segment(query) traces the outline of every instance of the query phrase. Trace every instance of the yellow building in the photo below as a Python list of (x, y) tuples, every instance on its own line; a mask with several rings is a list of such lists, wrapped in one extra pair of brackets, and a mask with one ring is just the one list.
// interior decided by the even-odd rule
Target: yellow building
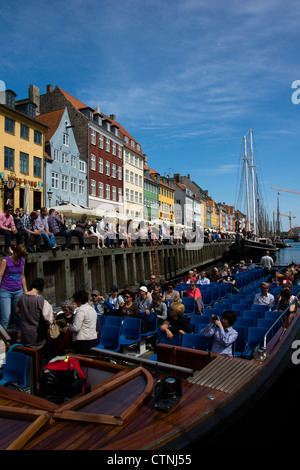
[(35, 113), (36, 105), (29, 100), (15, 101), (16, 94), (9, 89), (2, 93), (0, 109), (0, 167), (1, 211), (3, 211), (4, 204), (9, 203), (13, 206), (14, 210), (19, 207), (23, 208), (26, 203), (27, 197), (25, 190), (29, 192), (29, 201), (26, 212), (40, 209), (43, 205), (44, 149), (44, 137), (47, 127), (35, 120)]
[(159, 194), (158, 198), (159, 206), (159, 218), (161, 221), (165, 221), (174, 222), (174, 212), (175, 194), (175, 190), (169, 183), (168, 178), (162, 176), (154, 170), (150, 169), (150, 175), (156, 179), (160, 183), (159, 188)]

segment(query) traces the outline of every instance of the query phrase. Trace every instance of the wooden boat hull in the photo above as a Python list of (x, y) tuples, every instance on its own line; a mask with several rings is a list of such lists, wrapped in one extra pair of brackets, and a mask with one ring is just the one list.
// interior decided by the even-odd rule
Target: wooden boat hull
[[(91, 380), (92, 391), (86, 395), (82, 394), (61, 405), (57, 405), (36, 397), (0, 386), (0, 418), (11, 431), (11, 440), (9, 444), (2, 432), (0, 439), (0, 448), (16, 448), (24, 450), (174, 450), (186, 450), (199, 443), (213, 441), (216, 434), (261, 397), (277, 379), (291, 359), (291, 346), (298, 333), (300, 326), (300, 316), (299, 312), (286, 331), (280, 328), (267, 345), (267, 354), (265, 360), (247, 359), (224, 356), (186, 348), (161, 345), (157, 348), (158, 359), (164, 363), (164, 369), (158, 362), (158, 372), (153, 361), (142, 360), (142, 365), (134, 366), (129, 364), (140, 359), (129, 359), (127, 364), (114, 364), (101, 359), (80, 358), (82, 367)], [(182, 394), (178, 403), (166, 413), (155, 407), (154, 389), (158, 373), (161, 379), (169, 375), (181, 377)], [(20, 434), (14, 425), (17, 413), (20, 422), (27, 420), (30, 413), (32, 421)], [(97, 374), (102, 374), (105, 372), (100, 382)], [(9, 415), (12, 421), (6, 421)]]
[(250, 259), (255, 262), (260, 262), (261, 258), (265, 255), (266, 251), (270, 251), (270, 256), (276, 259), (276, 254), (279, 250), (279, 248), (272, 244), (260, 242), (253, 240), (243, 239), (238, 237), (235, 242), (230, 248), (230, 255), (235, 259)]

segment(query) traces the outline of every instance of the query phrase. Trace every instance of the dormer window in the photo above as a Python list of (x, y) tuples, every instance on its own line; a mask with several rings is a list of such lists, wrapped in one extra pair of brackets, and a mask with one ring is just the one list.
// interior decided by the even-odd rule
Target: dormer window
[(27, 110), (27, 115), (30, 117), (35, 119), (36, 117), (36, 105), (32, 103), (28, 103)]
[(6, 105), (11, 107), (14, 108), (15, 108), (15, 98), (17, 95), (11, 90), (6, 90)]

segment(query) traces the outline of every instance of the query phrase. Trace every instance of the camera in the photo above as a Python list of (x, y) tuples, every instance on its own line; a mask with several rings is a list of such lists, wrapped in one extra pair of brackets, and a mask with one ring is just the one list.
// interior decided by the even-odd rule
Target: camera
[(216, 315), (212, 315), (211, 319), (215, 322), (216, 320), (217, 322), (218, 318)]

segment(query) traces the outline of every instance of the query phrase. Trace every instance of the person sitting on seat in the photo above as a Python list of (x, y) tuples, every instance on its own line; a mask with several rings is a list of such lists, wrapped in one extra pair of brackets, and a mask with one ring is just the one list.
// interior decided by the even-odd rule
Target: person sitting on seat
[(202, 299), (202, 295), (200, 290), (197, 286), (196, 288), (196, 281), (191, 281), (190, 284), (190, 288), (186, 291), (187, 297), (194, 298), (197, 308), (197, 313), (202, 314), (204, 307)]
[(162, 321), (166, 320), (167, 316), (167, 307), (165, 303), (162, 299), (160, 295), (158, 293), (154, 293), (152, 296), (152, 301), (148, 310), (147, 308), (145, 312), (148, 316), (151, 312), (156, 312), (158, 321), (160, 323), (162, 323)]
[(238, 332), (232, 328), (232, 327), (236, 320), (236, 312), (229, 310), (227, 310), (222, 313), (222, 320), (220, 320), (218, 316), (212, 315), (210, 322), (206, 327), (200, 330), (200, 335), (207, 337), (213, 337), (213, 342), (211, 352), (226, 355), (233, 356), (232, 347), (238, 336)]
[(256, 305), (268, 305), (270, 306), (275, 304), (275, 299), (273, 295), (268, 292), (269, 288), (269, 284), (265, 282), (261, 282), (260, 286), (261, 290), (261, 292), (256, 294), (254, 298), (253, 304)]
[(40, 212), (36, 221), (35, 227), (37, 231), (41, 234), (44, 239), (48, 246), (49, 245), (52, 250), (58, 250), (61, 246), (57, 244), (53, 233), (49, 231), (48, 219), (47, 217), (48, 211), (46, 207), (41, 207)]
[(192, 333), (188, 320), (183, 316), (185, 308), (181, 301), (176, 301), (171, 303), (169, 315), (162, 325), (160, 330), (165, 333), (168, 339), (172, 339), (175, 335), (179, 334)]
[(207, 276), (206, 278), (206, 271), (204, 270), (202, 271), (201, 271), (200, 275), (197, 280), (197, 285), (206, 285), (210, 284), (210, 280)]

